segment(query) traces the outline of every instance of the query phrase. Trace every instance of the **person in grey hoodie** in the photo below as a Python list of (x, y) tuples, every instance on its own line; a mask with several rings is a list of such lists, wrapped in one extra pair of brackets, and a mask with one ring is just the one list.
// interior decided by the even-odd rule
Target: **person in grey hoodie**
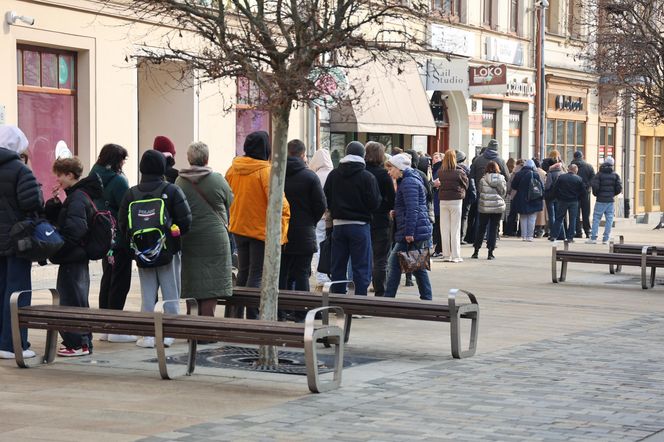
[[(495, 259), (493, 253), (496, 244), (497, 228), (506, 207), (505, 200), (507, 189), (505, 177), (501, 174), (497, 163), (491, 160), (487, 165), (484, 176), (480, 180), (478, 184), (479, 196), (478, 202), (479, 222), (479, 231), (484, 232), (488, 230), (487, 246), (488, 250), (488, 259), (491, 260)], [(476, 259), (483, 242), (483, 235), (476, 235), (474, 245), (474, 252), (471, 258)]]
[[(322, 186), (324, 186), (329, 173), (334, 169), (329, 150), (325, 149), (319, 149), (314, 154), (309, 163), (309, 168), (315, 172)], [(312, 267), (317, 270), (320, 253), (320, 243), (324, 241), (326, 237), (326, 227), (325, 214), (318, 222), (316, 226), (316, 238), (318, 246), (318, 250), (314, 255), (312, 259)], [(316, 271), (316, 289), (320, 290), (326, 282), (330, 281), (326, 274)]]

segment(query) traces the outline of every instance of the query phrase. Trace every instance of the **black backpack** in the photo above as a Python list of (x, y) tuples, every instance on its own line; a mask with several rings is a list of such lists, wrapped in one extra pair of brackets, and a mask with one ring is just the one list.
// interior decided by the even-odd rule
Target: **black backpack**
[(128, 222), (127, 227), (130, 247), (133, 252), (138, 266), (144, 268), (159, 267), (170, 263), (173, 257), (173, 243), (170, 239), (172, 222), (162, 194), (170, 183), (165, 182), (151, 192), (142, 192), (136, 187), (130, 189), (132, 200), (128, 207)]
[(93, 208), (94, 212), (90, 223), (88, 232), (82, 244), (87, 256), (91, 260), (98, 260), (107, 256), (111, 250), (115, 243), (117, 228), (116, 221), (110, 211), (102, 211), (98, 210), (94, 202), (86, 192), (80, 191), (87, 197)]

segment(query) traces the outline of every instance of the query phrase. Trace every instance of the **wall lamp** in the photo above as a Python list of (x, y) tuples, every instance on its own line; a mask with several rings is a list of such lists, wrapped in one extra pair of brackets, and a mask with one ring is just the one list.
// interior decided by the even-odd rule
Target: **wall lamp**
[(24, 16), (20, 15), (14, 11), (8, 11), (5, 15), (5, 19), (8, 24), (13, 26), (18, 21), (23, 22), (23, 23), (31, 26), (34, 25), (35, 21), (34, 17)]

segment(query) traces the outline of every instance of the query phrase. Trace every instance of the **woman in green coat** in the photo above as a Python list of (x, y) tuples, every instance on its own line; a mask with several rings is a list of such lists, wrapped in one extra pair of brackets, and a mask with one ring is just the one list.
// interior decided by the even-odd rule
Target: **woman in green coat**
[(228, 220), (229, 208), (233, 199), (233, 194), (229, 185), (223, 176), (208, 167), (209, 150), (207, 145), (201, 142), (194, 142), (188, 147), (187, 156), (191, 168), (181, 169), (176, 183), (183, 191), (191, 208), (192, 222), (189, 232), (182, 237), (182, 259), (181, 280), (182, 286), (181, 297), (198, 299), (200, 315), (213, 316), (218, 298), (232, 296), (231, 247), (228, 234)]

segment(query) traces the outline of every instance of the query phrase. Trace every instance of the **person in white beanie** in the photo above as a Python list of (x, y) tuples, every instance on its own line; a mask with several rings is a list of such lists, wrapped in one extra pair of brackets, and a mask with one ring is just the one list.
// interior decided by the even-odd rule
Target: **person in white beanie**
[[(401, 270), (398, 259), (398, 252), (406, 251), (411, 247), (419, 249), (431, 247), (432, 225), (429, 216), (426, 198), (426, 189), (422, 178), (418, 172), (411, 168), (411, 159), (409, 155), (401, 153), (393, 156), (387, 163), (389, 175), (397, 182), (397, 189), (394, 206), (394, 221), (395, 225), (394, 244), (388, 259), (388, 274), (384, 297), (395, 297), (401, 278)], [(421, 300), (432, 300), (432, 290), (426, 268), (413, 272), (417, 283)]]
[(591, 231), (591, 237), (585, 242), (591, 244), (596, 244), (598, 235), (599, 225), (603, 215), (605, 218), (605, 225), (602, 242), (603, 244), (607, 244), (610, 238), (614, 214), (614, 197), (622, 192), (622, 184), (620, 176), (614, 172), (614, 166), (615, 162), (612, 156), (607, 156), (598, 173), (594, 176), (591, 182), (592, 192), (596, 199), (593, 215), (593, 219)]
[[(31, 261), (17, 257), (8, 233), (15, 222), (24, 220), (29, 214), (41, 211), (43, 207), (43, 200), (39, 184), (32, 172), (19, 157), (27, 151), (28, 141), (24, 133), (16, 126), (0, 125), (0, 195), (4, 196), (0, 201), (0, 359), (14, 359), (10, 319), (9, 300), (11, 293), (18, 291), (31, 290)], [(34, 357), (35, 353), (30, 349), (27, 337), (27, 329), (21, 329), (21, 338), (24, 358)], [(19, 301), (19, 306), (30, 305), (30, 294), (24, 294)]]

